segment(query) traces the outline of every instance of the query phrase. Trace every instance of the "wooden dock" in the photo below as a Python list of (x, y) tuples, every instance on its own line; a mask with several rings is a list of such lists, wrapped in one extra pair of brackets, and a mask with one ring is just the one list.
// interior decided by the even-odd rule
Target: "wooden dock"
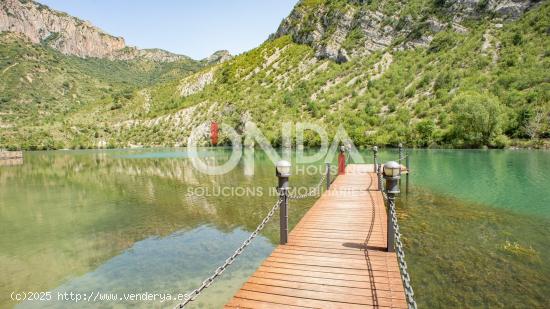
[(383, 197), (378, 187), (377, 175), (373, 171), (373, 165), (365, 164), (347, 166), (345, 175), (338, 176), (328, 191), (324, 192), (289, 235), (289, 242), (285, 245), (279, 245), (226, 305), (226, 308), (359, 308), (408, 308), (395, 252), (386, 252), (386, 242), (387, 218)]

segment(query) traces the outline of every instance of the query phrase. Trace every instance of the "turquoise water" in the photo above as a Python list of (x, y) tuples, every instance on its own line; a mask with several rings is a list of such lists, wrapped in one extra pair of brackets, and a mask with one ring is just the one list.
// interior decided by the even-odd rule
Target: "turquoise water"
[[(527, 150), (411, 150), (410, 155), (411, 173), (409, 194), (402, 194), (398, 203), (398, 213), (406, 245), (407, 259), (418, 303), (422, 308), (550, 308), (550, 302), (550, 173), (550, 152)], [(395, 152), (381, 152), (382, 159), (395, 159)]]
[[(171, 307), (176, 301), (139, 301), (123, 300), (98, 302), (44, 301), (13, 301), (11, 292), (36, 291), (59, 293), (70, 291), (82, 293), (184, 293), (194, 288), (234, 251), (255, 227), (272, 206), (275, 198), (267, 193), (275, 184), (274, 167), (265, 154), (257, 150), (254, 156), (255, 170), (254, 176), (246, 176), (243, 162), (227, 175), (210, 177), (195, 170), (185, 149), (140, 149), (134, 150), (25, 152), (24, 165), (0, 167), (0, 307), (45, 308), (88, 307), (92, 308)], [(549, 307), (550, 283), (550, 199), (550, 152), (522, 150), (413, 150), (411, 156), (410, 194), (401, 194), (398, 209), (413, 283), (419, 304), (425, 308), (450, 307)], [(278, 243), (278, 220), (273, 220), (237, 262), (192, 305), (198, 308), (218, 308), (227, 301)], [(212, 163), (222, 163), (230, 157), (227, 149), (203, 149), (197, 155)], [(290, 211), (291, 226), (295, 225), (315, 200), (293, 202)], [(293, 185), (314, 186), (320, 175), (305, 175), (297, 169), (291, 179)], [(216, 188), (234, 188), (238, 186), (250, 189), (254, 196), (218, 196)], [(381, 161), (397, 158), (397, 150), (382, 150)], [(191, 194), (199, 189), (210, 194), (200, 196)], [(364, 151), (363, 156), (371, 163), (372, 153)], [(322, 171), (323, 162), (313, 165)]]
[(525, 150), (417, 150), (411, 152), (411, 165), (414, 170), (411, 180), (415, 185), (468, 201), (489, 205), (493, 207), (503, 208), (526, 214), (550, 216), (550, 155), (549, 151)]

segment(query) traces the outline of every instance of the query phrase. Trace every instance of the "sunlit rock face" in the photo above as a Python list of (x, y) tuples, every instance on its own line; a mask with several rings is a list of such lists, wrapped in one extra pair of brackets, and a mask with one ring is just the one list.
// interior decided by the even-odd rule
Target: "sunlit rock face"
[(379, 9), (374, 9), (371, 2), (356, 0), (334, 1), (338, 4), (324, 3), (308, 4), (304, 1), (297, 5), (288, 17), (284, 19), (273, 37), (279, 37), (290, 34), (295, 42), (313, 46), (316, 51), (316, 57), (321, 59), (326, 58), (339, 62), (347, 62), (351, 57), (360, 56), (382, 50), (395, 43), (397, 49), (424, 47), (428, 46), (432, 40), (434, 34), (449, 28), (454, 30), (463, 28), (459, 23), (466, 19), (479, 18), (486, 16), (513, 20), (520, 17), (523, 13), (534, 5), (537, 1), (523, 0), (435, 0), (434, 5), (434, 10), (438, 10), (453, 18), (453, 22), (439, 20), (436, 16), (421, 15), (413, 17), (398, 10), (393, 13), (383, 9), (385, 1), (377, 1)]
[(67, 55), (72, 55), (84, 58), (91, 57), (124, 60), (129, 60), (138, 58), (162, 62), (168, 62), (180, 60), (188, 57), (174, 54), (158, 49), (146, 49), (142, 50), (127, 46), (123, 38), (113, 36), (94, 26), (90, 22), (81, 20), (65, 13), (53, 10), (46, 6), (33, 1), (15, 0), (1, 0), (0, 5), (0, 32), (6, 31), (20, 33), (27, 37), (31, 42), (37, 44), (41, 43), (49, 46)]

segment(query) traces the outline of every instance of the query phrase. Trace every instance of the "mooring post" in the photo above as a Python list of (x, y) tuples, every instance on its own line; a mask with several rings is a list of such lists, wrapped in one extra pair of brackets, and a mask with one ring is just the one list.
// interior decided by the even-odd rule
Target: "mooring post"
[(410, 165), (410, 157), (408, 153), (406, 155), (406, 167), (407, 171), (406, 176), (406, 193), (408, 196), (409, 188), (409, 183)]
[[(403, 144), (401, 143), (398, 144), (399, 154), (399, 158), (397, 162), (398, 162), (400, 166), (403, 164)], [(399, 180), (399, 185), (401, 185), (401, 180)]]
[(276, 175), (278, 178), (278, 188), (279, 198), (281, 199), (280, 210), (280, 244), (286, 244), (288, 241), (288, 186), (291, 167), (290, 162), (283, 160), (277, 162), (276, 167)]
[(338, 175), (345, 175), (346, 159), (345, 155), (346, 147), (342, 145), (340, 148), (340, 152), (338, 158)]
[(330, 162), (326, 162), (326, 190), (329, 190), (330, 186)]
[(389, 161), (384, 164), (384, 169), (383, 171), (386, 182), (386, 192), (388, 196), (388, 204), (387, 227), (387, 252), (394, 252), (395, 236), (395, 232), (392, 218), (395, 214), (395, 200), (396, 196), (400, 193), (399, 185), (399, 181), (401, 172), (401, 164), (394, 161)]
[(379, 147), (375, 146), (373, 148), (373, 155), (374, 159), (373, 157), (374, 170), (375, 174), (378, 170), (377, 165), (377, 158), (378, 148)]
[(378, 183), (378, 187), (380, 191), (384, 190), (382, 182), (380, 175), (382, 174), (382, 164), (379, 164), (377, 168), (377, 173)]

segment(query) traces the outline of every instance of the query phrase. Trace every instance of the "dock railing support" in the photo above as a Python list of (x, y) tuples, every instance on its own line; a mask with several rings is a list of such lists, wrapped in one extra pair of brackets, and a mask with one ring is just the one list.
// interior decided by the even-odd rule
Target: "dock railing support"
[(389, 210), (395, 207), (395, 200), (396, 196), (400, 193), (399, 184), (400, 177), (401, 173), (401, 164), (394, 161), (389, 161), (384, 164), (383, 173), (384, 177), (386, 181), (386, 191), (388, 198), (388, 204), (387, 227), (387, 252), (394, 252), (395, 236), (395, 231), (392, 219), (392, 215)]
[(376, 173), (378, 171), (377, 164), (377, 158), (378, 148), (379, 147), (375, 146), (373, 148), (373, 156), (374, 172)]
[(330, 176), (330, 162), (326, 162), (326, 190), (329, 190), (331, 181)]
[(280, 210), (280, 244), (286, 244), (288, 241), (288, 201), (289, 197), (288, 190), (288, 186), (291, 167), (290, 162), (283, 160), (277, 162), (276, 167), (276, 175), (278, 178), (278, 188), (279, 198), (281, 199)]
[[(376, 178), (378, 178), (378, 187), (380, 191), (382, 191), (384, 190), (382, 180), (380, 176)], [(377, 175), (381, 175), (382, 173), (382, 164), (379, 164), (377, 168)]]
[(343, 175), (345, 174), (346, 162), (346, 157), (345, 155), (346, 147), (342, 145), (340, 148), (340, 152), (338, 158), (338, 175)]
[(410, 156), (407, 152), (406, 157), (406, 166), (407, 172), (405, 178), (406, 176), (406, 193), (408, 196), (409, 188), (409, 183), (410, 165)]
[[(399, 157), (397, 162), (401, 165), (400, 166), (404, 163), (402, 162), (404, 158), (403, 153), (403, 144), (401, 143), (398, 144), (399, 153)], [(401, 180), (399, 180), (399, 185), (401, 185)]]

